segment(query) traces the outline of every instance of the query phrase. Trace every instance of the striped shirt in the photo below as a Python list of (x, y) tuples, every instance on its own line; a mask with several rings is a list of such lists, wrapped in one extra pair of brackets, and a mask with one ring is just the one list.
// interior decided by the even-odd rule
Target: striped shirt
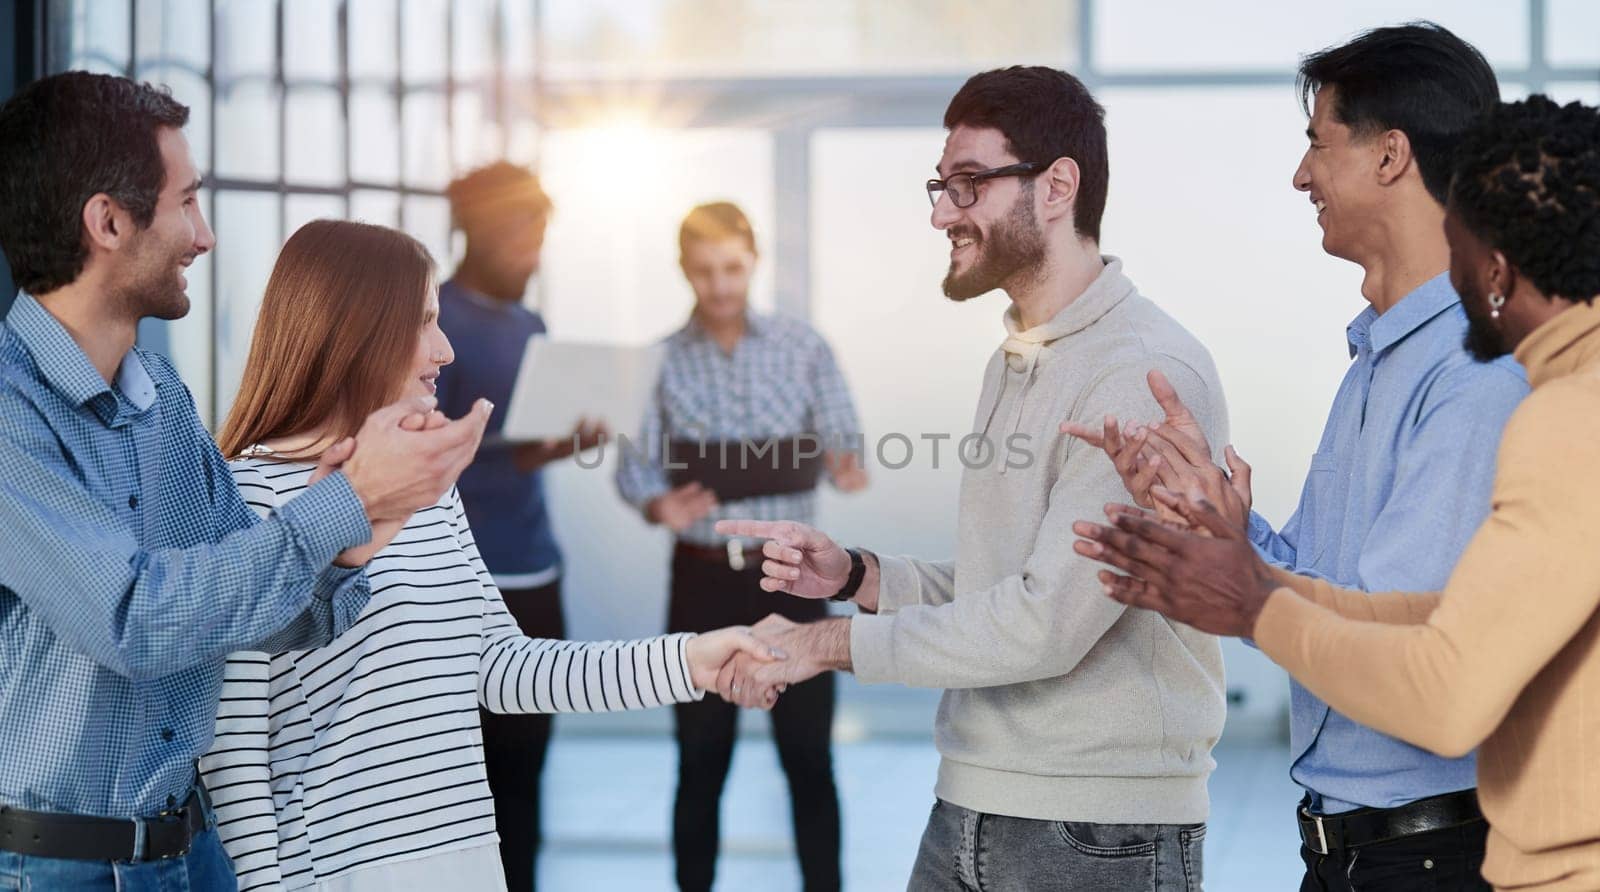
[[(847, 451), (864, 446), (848, 386), (826, 341), (809, 325), (793, 318), (748, 313), (746, 331), (730, 354), (694, 319), (666, 339), (666, 352), (657, 389), (646, 411), (638, 440), (620, 448), (616, 483), (621, 496), (640, 511), (671, 488), (664, 465), (663, 438), (708, 442), (746, 440), (757, 450), (767, 438), (787, 438), (805, 434), (817, 435), (823, 449)], [(728, 540), (712, 530), (720, 519), (793, 520), (809, 524), (815, 513), (815, 491), (750, 498), (724, 503), (679, 534), (680, 541), (718, 547)]]
[[(484, 769), (478, 706), (507, 713), (588, 712), (644, 708), (699, 699), (689, 674), (683, 634), (630, 642), (583, 643), (523, 637), (479, 557), (458, 494), (452, 489), (439, 503), (414, 515), (398, 536), (367, 565), (373, 598), (351, 629), (322, 649), (274, 655), (240, 653), (229, 657), (214, 747), (200, 767), (216, 804), (219, 832), (245, 890), (302, 888), (367, 867), (476, 848), (497, 859), (492, 801)], [(247, 456), (230, 463), (237, 485), (252, 509), (266, 514), (303, 491), (312, 466)]]

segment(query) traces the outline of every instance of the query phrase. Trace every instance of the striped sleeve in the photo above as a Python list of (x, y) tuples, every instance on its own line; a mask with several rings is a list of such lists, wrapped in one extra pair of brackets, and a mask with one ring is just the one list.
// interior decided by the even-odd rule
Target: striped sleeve
[(279, 835), (268, 765), (268, 655), (260, 653), (240, 652), (228, 656), (213, 748), (200, 762), (200, 772), (214, 804), (218, 835), (233, 864), (241, 892), (276, 889), (283, 887), (277, 857)]
[[(270, 782), (269, 757), (268, 696), (269, 655), (260, 652), (241, 651), (228, 655), (212, 750), (200, 760), (199, 770), (214, 807), (219, 838), (233, 863), (241, 892), (254, 892), (283, 888), (277, 859), (278, 829)], [(235, 484), (249, 509), (263, 518), (276, 507), (276, 495), (250, 460), (240, 458), (228, 464)]]
[(633, 641), (582, 642), (530, 638), (522, 634), (480, 558), (458, 495), (452, 491), (449, 499), (456, 536), (485, 589), (484, 624), (478, 676), (478, 699), (483, 708), (499, 713), (606, 712), (696, 701), (705, 696), (692, 685), (686, 647), (693, 634), (674, 634)]

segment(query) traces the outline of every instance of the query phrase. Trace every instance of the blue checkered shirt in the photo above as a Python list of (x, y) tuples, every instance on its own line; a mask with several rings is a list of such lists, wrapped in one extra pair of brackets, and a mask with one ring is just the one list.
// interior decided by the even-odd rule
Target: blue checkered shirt
[[(647, 409), (638, 438), (620, 448), (616, 482), (622, 497), (640, 510), (671, 488), (664, 465), (663, 438), (710, 442), (749, 439), (757, 449), (768, 438), (788, 438), (803, 434), (816, 434), (823, 449), (861, 452), (861, 434), (848, 386), (825, 339), (807, 324), (790, 317), (748, 314), (746, 332), (729, 354), (694, 319), (666, 339), (666, 353), (657, 390)], [(754, 497), (724, 504), (680, 534), (681, 541), (716, 547), (727, 541), (712, 529), (719, 519), (793, 520), (809, 524), (815, 513), (815, 492)]]
[(23, 293), (0, 328), (0, 719), (0, 806), (120, 817), (151, 816), (181, 800), (195, 779), (195, 760), (210, 749), (226, 653), (236, 650), (283, 650), (324, 644), (353, 621), (369, 597), (364, 573), (331, 566), (339, 551), (371, 538), (363, 507), (342, 474), (333, 475), (262, 522), (246, 507), (218, 450), (197, 416), (191, 396), (165, 358), (134, 348), (123, 358), (114, 387), (108, 385), (65, 329), (33, 298)]

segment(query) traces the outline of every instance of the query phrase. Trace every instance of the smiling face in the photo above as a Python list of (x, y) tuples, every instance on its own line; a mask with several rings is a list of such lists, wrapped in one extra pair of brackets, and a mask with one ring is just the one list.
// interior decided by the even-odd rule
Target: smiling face
[(124, 307), (135, 318), (152, 317), (168, 320), (184, 317), (190, 307), (184, 270), (200, 255), (208, 252), (216, 241), (201, 213), (197, 196), (200, 178), (180, 129), (164, 127), (158, 131), (158, 140), (165, 168), (165, 177), (150, 226), (136, 230), (110, 281), (119, 282), (118, 295)]
[[(969, 299), (1035, 274), (1045, 261), (1046, 243), (1036, 215), (1034, 176), (983, 179), (976, 184), (977, 200), (970, 207), (958, 208), (947, 194), (941, 195), (932, 212), (931, 224), (945, 232), (950, 241), (950, 265), (942, 286), (947, 297), (957, 301)], [(1015, 164), (1021, 160), (1011, 153), (1000, 130), (960, 125), (949, 131), (937, 170), (941, 178)]]
[(1316, 92), (1311, 118), (1306, 132), (1310, 143), (1294, 175), (1293, 184), (1297, 190), (1308, 193), (1323, 232), (1322, 247), (1330, 255), (1356, 261), (1363, 255), (1366, 237), (1375, 230), (1370, 225), (1379, 209), (1383, 195), (1376, 173), (1384, 151), (1378, 135), (1359, 136), (1337, 118), (1337, 87), (1326, 86)]
[(425, 293), (423, 320), (407, 377), (404, 382), (401, 397), (432, 396), (437, 393), (437, 379), (443, 367), (454, 361), (453, 349), (448, 339), (438, 325), (439, 307), (437, 289), (431, 281)]

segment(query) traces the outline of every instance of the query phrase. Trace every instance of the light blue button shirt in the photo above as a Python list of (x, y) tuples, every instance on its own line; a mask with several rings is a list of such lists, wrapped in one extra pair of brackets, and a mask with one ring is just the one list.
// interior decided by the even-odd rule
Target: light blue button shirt
[(342, 473), (334, 473), (264, 521), (247, 508), (177, 373), (161, 356), (134, 348), (123, 357), (113, 386), (107, 383), (61, 324), (38, 301), (23, 293), (0, 326), (0, 804), (36, 810), (121, 817), (151, 816), (181, 800), (193, 782), (196, 760), (211, 744), (227, 652), (292, 649), (324, 644), (354, 621), (370, 596), (365, 574), (331, 565), (338, 552), (372, 537), (363, 506)]
[[(1509, 356), (1488, 364), (1476, 362), (1463, 348), (1467, 319), (1446, 274), (1440, 274), (1414, 290), (1382, 316), (1368, 307), (1346, 329), (1353, 362), (1338, 391), (1296, 511), (1279, 533), (1257, 514), (1250, 517), (1250, 537), (1268, 558), (1294, 572), (1369, 591), (1429, 591), (1442, 589), (1465, 546), (1488, 513), (1498, 445), (1504, 424), (1528, 390), (1523, 370)], [(1291, 683), (1291, 777), (1311, 794), (1315, 810), (1330, 814), (1363, 806), (1384, 808), (1475, 786), (1475, 758), (1445, 759), (1370, 729), (1338, 713), (1298, 683)]]

